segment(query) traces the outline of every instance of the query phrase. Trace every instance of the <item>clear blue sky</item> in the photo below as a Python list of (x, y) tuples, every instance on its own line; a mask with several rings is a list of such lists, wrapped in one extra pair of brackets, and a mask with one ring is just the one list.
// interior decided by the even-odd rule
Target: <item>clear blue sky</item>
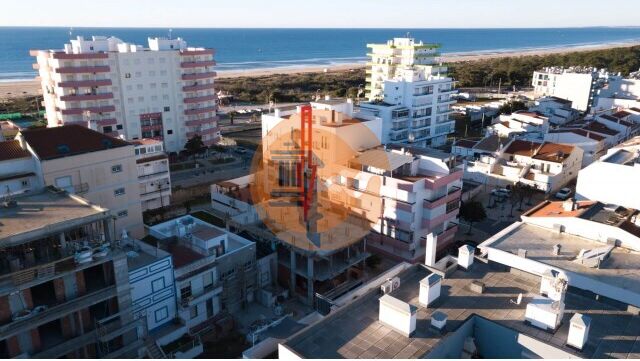
[(640, 0), (451, 0), (447, 1), (415, 0), (143, 0), (3, 0), (0, 15), (0, 26), (173, 27), (389, 27), (396, 28), (551, 27), (614, 26), (640, 26)]

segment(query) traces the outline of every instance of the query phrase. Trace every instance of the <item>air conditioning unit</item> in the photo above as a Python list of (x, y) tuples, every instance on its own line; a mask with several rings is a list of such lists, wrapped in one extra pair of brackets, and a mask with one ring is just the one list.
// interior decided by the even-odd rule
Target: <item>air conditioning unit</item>
[(394, 291), (400, 288), (401, 283), (400, 282), (400, 278), (398, 277), (394, 277), (394, 278), (390, 280), (390, 281), (392, 285), (392, 291)]
[(388, 294), (392, 292), (393, 291), (392, 286), (392, 284), (389, 280), (381, 285), (381, 290), (383, 294)]

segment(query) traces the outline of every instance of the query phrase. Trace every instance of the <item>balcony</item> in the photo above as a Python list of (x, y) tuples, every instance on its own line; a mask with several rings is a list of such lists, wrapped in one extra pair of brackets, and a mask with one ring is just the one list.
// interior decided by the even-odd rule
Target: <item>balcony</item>
[(460, 198), (461, 194), (461, 188), (456, 186), (452, 186), (448, 193), (436, 198), (429, 200), (425, 199), (423, 203), (423, 208), (429, 209), (433, 209), (440, 206), (444, 205), (453, 200)]
[(70, 81), (65, 81), (58, 83), (58, 86), (64, 88), (71, 88), (90, 87), (107, 86), (111, 86), (113, 82), (109, 79), (99, 79), (97, 80), (92, 80)]
[(91, 306), (117, 296), (116, 286), (109, 286), (99, 290), (70, 300), (64, 301), (57, 305), (51, 307), (31, 317), (16, 321), (0, 326), (0, 333), (4, 337), (8, 337), (16, 335), (26, 330), (35, 328), (39, 326), (58, 319), (71, 313)]
[(187, 132), (186, 136), (190, 139), (192, 137), (196, 135), (203, 135), (216, 134), (219, 130), (219, 128), (217, 127), (210, 127), (212, 128), (203, 129), (190, 132)]
[(110, 72), (110, 67), (106, 65), (101, 65), (99, 66), (84, 66), (72, 67), (74, 66), (66, 67), (59, 67), (53, 71), (60, 74), (68, 74), (97, 73), (103, 73)]
[(117, 124), (117, 120), (114, 118), (110, 118), (106, 119), (102, 119), (96, 120), (96, 124), (100, 126), (106, 126), (113, 125)]
[(419, 170), (420, 173), (425, 175), (425, 188), (432, 190), (434, 190), (453, 182), (461, 179), (463, 174), (463, 170), (455, 168), (452, 168), (448, 174), (444, 173), (436, 173), (425, 170)]
[(152, 173), (140, 175), (138, 177), (139, 180), (147, 181), (154, 180), (158, 178), (162, 178), (169, 177), (169, 168), (166, 168), (168, 169), (157, 171), (153, 173)]
[(184, 113), (186, 114), (184, 115), (194, 115), (206, 113), (211, 112), (216, 112), (217, 110), (217, 106), (210, 106), (208, 107), (197, 108), (189, 109), (185, 109)]
[(211, 95), (201, 96), (184, 98), (183, 101), (187, 104), (200, 103), (202, 102), (213, 101), (217, 99), (217, 96), (214, 94)]
[(113, 99), (113, 93), (109, 92), (110, 93), (92, 94), (80, 94), (66, 95), (60, 96), (60, 100), (63, 101), (81, 101), (96, 100), (100, 100)]
[[(458, 223), (454, 222), (449, 222), (449, 223), (446, 229), (441, 232), (437, 234), (438, 240), (438, 244), (442, 244), (445, 243), (453, 238), (457, 232), (459, 228), (459, 227)], [(425, 247), (426, 243), (426, 239), (427, 238), (423, 237), (420, 240), (420, 245)]]
[(210, 60), (208, 61), (197, 61), (185, 62), (181, 62), (181, 67), (184, 68), (193, 68), (202, 67), (215, 66), (216, 62), (214, 60)]
[(198, 80), (210, 78), (214, 78), (217, 74), (216, 72), (211, 71), (209, 72), (196, 73), (188, 74), (183, 74), (181, 78), (183, 79), (181, 80)]
[(100, 106), (81, 108), (77, 108), (59, 109), (60, 113), (64, 115), (78, 115), (82, 114), (87, 111), (94, 113), (100, 113), (115, 112), (115, 106), (111, 105), (106, 106)]
[(459, 208), (434, 218), (422, 218), (422, 229), (426, 229), (431, 230), (435, 229), (438, 226), (447, 221), (455, 220), (458, 216)]
[(213, 83), (208, 83), (210, 84), (199, 84), (201, 85), (195, 84), (193, 85), (183, 86), (182, 90), (185, 92), (197, 91), (215, 89), (215, 87)]
[(141, 125), (141, 130), (142, 132), (151, 131), (161, 131), (163, 130), (163, 126), (160, 122), (160, 124), (153, 124), (145, 125)]
[(71, 60), (79, 60), (102, 59), (108, 59), (108, 53), (83, 53), (77, 54), (60, 52), (52, 53), (52, 59)]
[(188, 308), (203, 301), (208, 298), (214, 295), (222, 293), (222, 285), (215, 283), (211, 284), (211, 285), (204, 287), (202, 291), (197, 295), (192, 295), (186, 298), (182, 298), (179, 305), (183, 308)]
[(214, 125), (215, 126), (218, 119), (217, 117), (206, 117), (208, 118), (189, 120), (185, 121), (185, 125), (190, 127), (194, 126), (198, 126), (208, 124)]
[(171, 188), (169, 187), (165, 187), (165, 188), (148, 191), (143, 193), (139, 193), (142, 201), (144, 196), (144, 200), (152, 199), (158, 197), (171, 195)]
[(180, 55), (185, 56), (209, 55), (214, 55), (215, 53), (214, 49), (195, 49), (191, 50), (184, 50), (180, 51)]

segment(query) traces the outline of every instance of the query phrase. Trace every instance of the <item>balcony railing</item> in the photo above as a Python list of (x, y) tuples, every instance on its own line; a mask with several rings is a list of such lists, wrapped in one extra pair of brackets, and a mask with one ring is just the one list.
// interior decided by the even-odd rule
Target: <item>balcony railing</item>
[(56, 73), (63, 74), (69, 74), (92, 73), (102, 73), (110, 71), (110, 67), (106, 65), (101, 65), (99, 66), (84, 66), (72, 67), (74, 66), (66, 67), (60, 67), (54, 70)]
[(208, 106), (210, 107), (195, 108), (191, 109), (187, 109), (184, 111), (185, 115), (195, 115), (210, 112), (214, 112), (218, 109), (217, 108), (216, 106)]
[(182, 62), (181, 65), (182, 68), (193, 68), (200, 67), (215, 66), (216, 62), (213, 60), (210, 60), (206, 61), (196, 61)]
[(186, 92), (197, 91), (215, 89), (215, 85), (212, 83), (208, 83), (210, 84), (198, 84), (183, 86), (182, 90)]
[(211, 72), (194, 73), (190, 74), (183, 74), (182, 76), (182, 80), (197, 80), (211, 78), (215, 77), (217, 75), (216, 72), (211, 71)]
[(184, 103), (189, 104), (198, 103), (202, 102), (213, 101), (217, 99), (217, 97), (214, 93), (210, 95), (201, 96), (193, 97), (188, 97), (183, 99)]
[(80, 101), (97, 100), (101, 100), (112, 99), (113, 97), (113, 93), (109, 92), (110, 93), (90, 94), (73, 94), (60, 96), (60, 100), (63, 101)]
[(73, 88), (88, 87), (109, 86), (113, 85), (111, 79), (97, 79), (97, 80), (65, 81), (58, 83), (58, 86), (64, 88)]
[(115, 111), (115, 106), (111, 105), (107, 105), (109, 106), (99, 106), (80, 108), (73, 108), (59, 109), (62, 114), (65, 115), (78, 115), (83, 113), (84, 112), (88, 111), (92, 113), (102, 113), (111, 112)]

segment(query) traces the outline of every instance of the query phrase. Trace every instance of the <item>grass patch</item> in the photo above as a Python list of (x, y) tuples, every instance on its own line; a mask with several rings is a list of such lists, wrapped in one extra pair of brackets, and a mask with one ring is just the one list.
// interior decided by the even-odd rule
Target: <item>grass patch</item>
[(172, 172), (186, 170), (193, 169), (197, 166), (195, 161), (191, 161), (191, 162), (178, 163), (170, 164), (170, 171)]
[(191, 217), (192, 216), (210, 224), (220, 227), (224, 228), (226, 226), (225, 225), (224, 221), (220, 218), (212, 214), (205, 211), (198, 211), (191, 213)]

